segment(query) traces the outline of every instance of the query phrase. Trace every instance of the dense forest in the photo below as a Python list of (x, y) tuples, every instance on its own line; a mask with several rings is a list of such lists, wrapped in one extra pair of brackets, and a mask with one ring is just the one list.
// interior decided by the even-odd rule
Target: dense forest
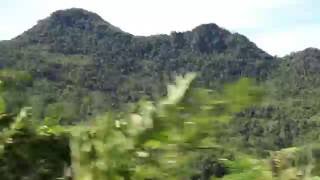
[(49, 17), (39, 21), (35, 26), (10, 41), (0, 41), (0, 179), (15, 180), (49, 180), (60, 179), (93, 180), (107, 179), (116, 180), (154, 180), (171, 179), (210, 180), (214, 179), (233, 180), (278, 180), (312, 180), (320, 179), (320, 144), (318, 146), (320, 118), (320, 49), (310, 48), (280, 58), (272, 56), (260, 49), (243, 35), (229, 32), (215, 24), (205, 24), (185, 32), (173, 32), (169, 35), (137, 36), (127, 33), (105, 21), (97, 14), (81, 9), (73, 9), (55, 11)]

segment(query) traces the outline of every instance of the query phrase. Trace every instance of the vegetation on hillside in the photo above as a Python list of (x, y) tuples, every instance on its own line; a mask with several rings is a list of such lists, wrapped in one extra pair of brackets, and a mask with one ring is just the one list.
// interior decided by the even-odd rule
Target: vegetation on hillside
[[(174, 32), (170, 35), (159, 35), (147, 37), (139, 37), (126, 33), (106, 22), (96, 14), (80, 9), (70, 9), (56, 12), (49, 17), (41, 21), (35, 26), (21, 35), (10, 41), (0, 43), (0, 67), (18, 71), (23, 71), (33, 78), (33, 83), (16, 90), (20, 94), (28, 98), (22, 98), (25, 104), (29, 106), (40, 104), (38, 111), (41, 118), (45, 117), (53, 106), (62, 105), (66, 103), (73, 109), (75, 115), (63, 118), (67, 121), (77, 121), (91, 118), (95, 115), (110, 109), (118, 109), (129, 102), (135, 102), (142, 98), (156, 100), (165, 95), (165, 86), (174, 79), (176, 75), (182, 75), (188, 72), (197, 72), (199, 75), (197, 79), (197, 86), (215, 89), (220, 88), (222, 83), (235, 81), (240, 77), (249, 77), (259, 80), (265, 80), (276, 62), (272, 57), (258, 48), (245, 37), (237, 33), (233, 34), (213, 24), (202, 25), (188, 32)], [(19, 101), (16, 105), (21, 107)]]
[(188, 74), (184, 77), (178, 77), (176, 83), (168, 86), (168, 96), (157, 102), (143, 101), (138, 103), (125, 113), (108, 113), (81, 124), (70, 126), (61, 126), (58, 119), (46, 119), (40, 122), (34, 121), (30, 109), (24, 108), (16, 117), (10, 117), (5, 113), (1, 118), (2, 122), (7, 121), (1, 128), (0, 179), (65, 179), (72, 178), (76, 180), (122, 179), (126, 180), (139, 179), (201, 179), (205, 180), (214, 179), (244, 179), (260, 179), (266, 180), (276, 178), (283, 180), (296, 179), (316, 179), (315, 175), (319, 175), (316, 170), (318, 149), (296, 148), (291, 148), (271, 153), (271, 157), (264, 159), (248, 155), (226, 142), (219, 142), (221, 135), (226, 133), (226, 128), (234, 121), (233, 114), (261, 101), (262, 91), (247, 79), (243, 79), (234, 84), (225, 86), (223, 92), (218, 92), (206, 89), (191, 88), (194, 74)]
[[(311, 48), (280, 58), (270, 56), (242, 35), (230, 32), (214, 24), (201, 25), (190, 31), (184, 32), (173, 32), (169, 35), (159, 35), (147, 37), (133, 36), (106, 22), (96, 14), (80, 9), (70, 9), (56, 12), (21, 35), (9, 41), (0, 42), (0, 78), (1, 82), (0, 97), (0, 179), (14, 180), (19, 179), (67, 179), (71, 177), (77, 180), (110, 179), (185, 179), (198, 180), (221, 179), (231, 180), (244, 179), (277, 179), (281, 180), (298, 179), (316, 179), (319, 174), (319, 125), (320, 50)], [(176, 84), (167, 86), (174, 81), (177, 75)], [(197, 72), (196, 77), (188, 72)]]

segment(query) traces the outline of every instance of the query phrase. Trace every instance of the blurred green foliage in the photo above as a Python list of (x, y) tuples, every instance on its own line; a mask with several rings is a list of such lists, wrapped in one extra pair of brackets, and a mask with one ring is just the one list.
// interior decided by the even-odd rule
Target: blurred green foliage
[[(0, 141), (2, 155), (0, 159), (0, 179), (66, 179), (72, 175), (77, 179), (188, 179), (197, 180), (218, 179), (317, 179), (320, 171), (318, 146), (320, 125), (319, 113), (320, 105), (319, 93), (320, 51), (312, 48), (280, 58), (272, 57), (257, 47), (245, 37), (239, 34), (230, 32), (213, 24), (201, 25), (190, 31), (147, 37), (138, 37), (124, 32), (101, 19), (98, 15), (78, 8), (56, 12), (13, 40), (0, 42)], [(178, 75), (186, 75), (177, 77), (176, 82), (166, 87)], [(197, 72), (197, 78), (187, 72)]]
[(44, 121), (33, 121), (32, 116), (32, 109), (25, 108), (16, 116), (4, 116), (0, 119), (9, 118), (9, 123), (1, 126), (0, 141), (1, 148), (0, 163), (0, 179), (64, 179), (87, 180), (120, 179), (125, 180), (146, 179), (200, 179), (207, 180), (211, 179), (242, 180), (248, 179), (267, 180), (277, 178), (282, 180), (297, 179), (309, 179), (316, 174), (318, 148), (313, 146), (285, 149), (271, 153), (271, 158), (260, 158), (247, 155), (227, 142), (219, 142), (219, 135), (228, 130), (219, 128), (229, 126), (235, 114), (247, 108), (251, 105), (260, 103), (263, 91), (247, 79), (243, 79), (233, 84), (226, 85), (223, 91), (216, 91), (191, 87), (196, 74), (188, 74), (183, 77), (177, 77), (176, 82), (168, 86), (168, 95), (160, 101), (149, 101), (143, 100), (130, 108), (129, 112), (119, 113), (108, 113), (99, 116), (90, 121), (70, 126), (60, 125), (60, 111), (54, 111), (59, 115), (47, 117)]

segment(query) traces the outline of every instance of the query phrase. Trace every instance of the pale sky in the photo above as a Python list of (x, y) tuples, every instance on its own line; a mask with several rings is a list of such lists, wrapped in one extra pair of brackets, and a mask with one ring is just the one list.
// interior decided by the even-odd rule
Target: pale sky
[(308, 47), (315, 47), (320, 48), (320, 38), (317, 37), (320, 32), (320, 0), (0, 0), (0, 40), (8, 40), (20, 34), (37, 23), (37, 21), (48, 16), (53, 12), (60, 9), (65, 9), (74, 7), (87, 9), (100, 15), (103, 19), (125, 31), (135, 35), (141, 35), (168, 34), (172, 31), (183, 31), (190, 30), (201, 24), (208, 23), (214, 23), (231, 31), (240, 33), (246, 36), (259, 47), (271, 54), (281, 56), (288, 54), (293, 51), (303, 50)]

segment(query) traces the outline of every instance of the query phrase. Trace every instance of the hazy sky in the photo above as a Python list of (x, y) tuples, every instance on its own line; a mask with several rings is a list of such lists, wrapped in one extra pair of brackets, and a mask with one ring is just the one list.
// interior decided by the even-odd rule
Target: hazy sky
[(46, 17), (56, 10), (74, 7), (83, 8), (97, 13), (107, 21), (123, 30), (135, 35), (147, 35), (163, 33), (169, 33), (172, 31), (181, 31), (190, 30), (196, 26), (205, 23), (215, 23), (233, 32), (238, 32), (245, 35), (268, 53), (281, 56), (289, 53), (293, 51), (301, 50), (307, 47), (315, 47), (320, 48), (320, 36), (318, 39), (318, 34), (320, 34), (320, 0), (0, 0), (0, 40), (8, 40), (20, 34), (37, 23), (37, 21)]

